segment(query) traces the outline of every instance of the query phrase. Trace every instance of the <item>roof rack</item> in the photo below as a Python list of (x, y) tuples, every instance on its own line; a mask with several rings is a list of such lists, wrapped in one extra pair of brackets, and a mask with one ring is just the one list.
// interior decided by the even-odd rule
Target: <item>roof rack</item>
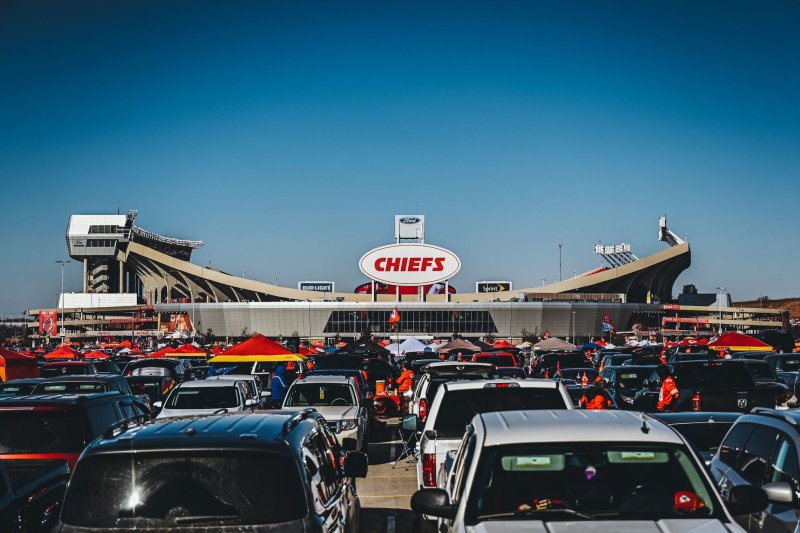
[(767, 416), (772, 418), (779, 419), (791, 425), (796, 427), (800, 427), (800, 422), (787, 414), (783, 412), (776, 409), (763, 407), (754, 407), (750, 412), (750, 414), (754, 414)]
[(131, 418), (119, 421), (113, 424), (106, 429), (103, 434), (103, 439), (109, 439), (114, 438), (131, 428), (135, 426), (142, 425), (148, 421), (144, 414)]
[(284, 423), (282, 430), (282, 434), (286, 434), (290, 432), (302, 421), (308, 418), (310, 414), (315, 413), (317, 409), (311, 408), (306, 408), (297, 412)]

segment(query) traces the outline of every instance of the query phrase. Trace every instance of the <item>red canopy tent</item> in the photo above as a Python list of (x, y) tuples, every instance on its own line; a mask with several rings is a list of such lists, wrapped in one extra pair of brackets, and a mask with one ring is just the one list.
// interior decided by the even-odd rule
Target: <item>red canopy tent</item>
[(224, 351), (209, 361), (210, 363), (219, 362), (274, 361), (302, 361), (304, 358), (285, 347), (260, 334), (256, 334), (248, 339)]
[(213, 348), (212, 346), (211, 352), (213, 355), (217, 355), (221, 353), (222, 353), (223, 349), (221, 346), (214, 346)]
[(171, 348), (166, 351), (166, 357), (181, 357), (204, 358), (208, 355), (205, 350), (190, 343), (188, 343), (176, 348)]
[(708, 343), (709, 348), (719, 351), (723, 351), (729, 349), (732, 351), (773, 351), (773, 347), (753, 337), (735, 332), (728, 332)]
[(98, 351), (94, 350), (95, 351), (90, 351), (83, 354), (84, 359), (107, 360), (109, 356), (103, 352)]
[(0, 383), (11, 379), (30, 378), (40, 377), (36, 358), (26, 356), (4, 348), (0, 348)]
[(80, 355), (79, 353), (68, 346), (62, 345), (56, 349), (44, 355), (44, 359), (48, 360), (63, 359), (78, 359)]
[(314, 350), (308, 348), (304, 346), (300, 346), (298, 353), (301, 355), (309, 356), (313, 356), (318, 355), (318, 352)]
[(493, 347), (496, 348), (502, 349), (514, 347), (507, 341), (505, 340), (500, 340), (495, 342), (494, 341)]
[(176, 349), (169, 346), (166, 347), (158, 350), (151, 353), (146, 356), (149, 358), (164, 358), (168, 356), (166, 354), (171, 352), (175, 350)]

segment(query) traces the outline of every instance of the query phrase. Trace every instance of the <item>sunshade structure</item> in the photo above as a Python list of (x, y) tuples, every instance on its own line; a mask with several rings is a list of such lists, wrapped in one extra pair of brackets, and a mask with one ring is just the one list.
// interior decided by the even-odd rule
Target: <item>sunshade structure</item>
[(311, 349), (301, 345), (298, 351), (299, 354), (305, 356), (314, 356), (318, 354), (319, 353), (315, 350)]
[(343, 354), (360, 355), (379, 355), (388, 356), (390, 351), (371, 340), (367, 337), (363, 337), (351, 342), (339, 349), (337, 353)]
[(471, 342), (478, 347), (481, 352), (490, 352), (496, 349), (493, 346), (482, 341), (478, 339), (473, 339), (475, 340), (469, 341)]
[(96, 351), (90, 351), (83, 354), (84, 359), (103, 360), (108, 360), (108, 355), (102, 352), (94, 350)]
[(401, 355), (401, 351), (400, 347), (401, 343), (393, 343), (386, 345), (385, 348), (386, 349), (396, 357), (398, 357)]
[(151, 353), (147, 355), (147, 357), (152, 358), (164, 358), (168, 352), (177, 349), (170, 346), (167, 346)]
[(709, 348), (719, 351), (723, 351), (727, 349), (731, 351), (774, 351), (771, 346), (753, 337), (735, 332), (729, 332), (722, 335), (708, 344)]
[(538, 350), (574, 350), (578, 347), (575, 345), (563, 340), (556, 337), (552, 337), (542, 341), (534, 345), (534, 348)]
[(36, 357), (29, 357), (4, 348), (0, 348), (0, 381), (6, 381), (11, 379), (30, 378), (40, 377)]
[(188, 343), (176, 348), (168, 349), (165, 353), (165, 357), (172, 358), (172, 357), (203, 358), (207, 357), (206, 351), (190, 343)]
[(507, 349), (515, 347), (511, 345), (508, 341), (504, 340), (498, 340), (500, 341), (495, 341), (493, 345), (493, 348), (498, 349)]
[(78, 359), (80, 355), (78, 352), (67, 346), (62, 345), (56, 349), (44, 355), (44, 359), (49, 360)]
[(306, 360), (303, 356), (295, 353), (274, 341), (260, 334), (257, 334), (244, 341), (222, 352), (208, 361), (210, 363), (236, 363), (259, 362), (286, 362), (293, 361), (298, 362)]
[(399, 344), (400, 356), (408, 352), (415, 352), (424, 351), (428, 346), (414, 337), (410, 337)]
[(460, 351), (467, 352), (477, 352), (481, 351), (480, 347), (470, 342), (463, 339), (456, 339), (438, 347), (437, 350), (440, 352)]

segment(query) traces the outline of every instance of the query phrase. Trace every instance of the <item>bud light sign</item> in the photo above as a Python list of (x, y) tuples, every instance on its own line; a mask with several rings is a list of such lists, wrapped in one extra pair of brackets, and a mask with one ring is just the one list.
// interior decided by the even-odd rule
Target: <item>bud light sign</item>
[(308, 291), (323, 292), (330, 293), (335, 292), (335, 286), (334, 282), (328, 281), (302, 281), (298, 283), (298, 289), (301, 290)]
[(394, 244), (373, 249), (362, 256), (359, 265), (362, 272), (369, 278), (379, 282), (403, 286), (411, 286), (428, 285), (450, 279), (461, 269), (460, 259), (451, 251), (435, 246), (424, 244)]

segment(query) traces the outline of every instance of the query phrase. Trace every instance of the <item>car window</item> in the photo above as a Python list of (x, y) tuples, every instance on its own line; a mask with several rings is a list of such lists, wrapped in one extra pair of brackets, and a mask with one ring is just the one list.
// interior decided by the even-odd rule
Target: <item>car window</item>
[(746, 440), (753, 428), (753, 424), (744, 423), (740, 423), (734, 425), (724, 439), (720, 447), (720, 460), (724, 463), (730, 466), (735, 466), (739, 453), (743, 447)]
[(213, 531), (240, 527), (248, 530), (257, 525), (280, 524), (301, 519), (307, 514), (305, 492), (295, 462), (280, 454), (214, 451), (183, 451), (179, 454), (145, 453), (136, 455), (100, 454), (82, 460), (72, 476), (61, 516), (63, 522), (71, 527), (100, 529), (178, 531), (199, 529)]
[(1, 411), (0, 416), (0, 454), (18, 454), (55, 452), (59, 453), (80, 452), (85, 445), (81, 418), (77, 412), (62, 413), (45, 411), (39, 412), (9, 411)]
[(314, 456), (318, 471), (315, 476), (314, 482), (322, 495), (323, 504), (327, 504), (338, 488), (338, 469), (337, 458), (320, 429), (308, 438), (308, 448)]
[(113, 403), (105, 403), (88, 409), (87, 412), (92, 432), (95, 437), (103, 433), (108, 428), (115, 423), (120, 420), (120, 418)]
[(459, 501), (464, 492), (466, 480), (474, 452), (476, 447), (477, 439), (471, 431), (465, 435), (466, 442), (463, 443), (459, 450), (455, 465), (453, 470), (456, 475), (454, 481), (454, 488), (452, 492), (454, 503)]
[(233, 408), (239, 406), (239, 398), (236, 386), (202, 387), (187, 387), (176, 388), (169, 397), (165, 407), (168, 409), (210, 409)]
[(776, 441), (778, 433), (777, 430), (767, 427), (757, 425), (750, 435), (743, 449), (740, 454), (736, 465), (736, 469), (742, 477), (749, 483), (760, 487), (763, 482), (769, 458)]
[(800, 469), (798, 462), (797, 450), (791, 438), (781, 432), (778, 437), (778, 441), (768, 465), (767, 470), (766, 482), (787, 482), (791, 485), (796, 498), (800, 497)]
[(355, 395), (351, 386), (347, 384), (315, 383), (301, 383), (293, 385), (287, 395), (286, 406), (352, 406), (356, 405)]
[(790, 358), (782, 358), (777, 360), (777, 367), (785, 372), (796, 372), (800, 371), (800, 358)]

